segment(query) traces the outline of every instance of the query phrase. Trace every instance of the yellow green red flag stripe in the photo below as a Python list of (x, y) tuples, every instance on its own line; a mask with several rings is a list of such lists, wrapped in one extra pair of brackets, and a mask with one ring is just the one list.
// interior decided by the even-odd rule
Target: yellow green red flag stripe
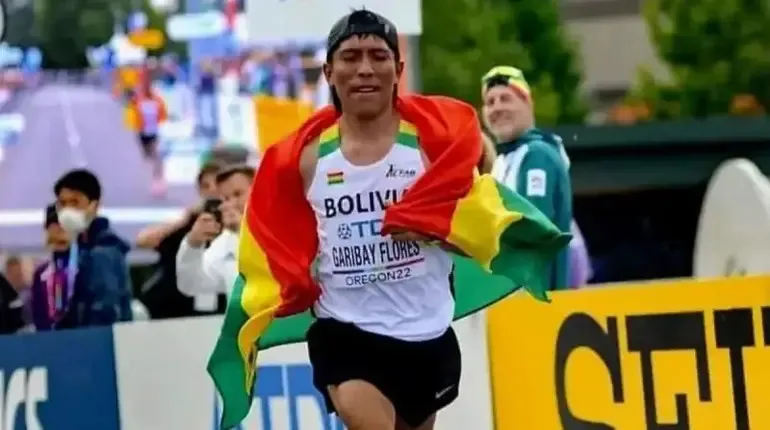
[(340, 184), (344, 183), (344, 173), (340, 171), (335, 171), (337, 172), (331, 172), (327, 173), (327, 183), (330, 185), (336, 184)]

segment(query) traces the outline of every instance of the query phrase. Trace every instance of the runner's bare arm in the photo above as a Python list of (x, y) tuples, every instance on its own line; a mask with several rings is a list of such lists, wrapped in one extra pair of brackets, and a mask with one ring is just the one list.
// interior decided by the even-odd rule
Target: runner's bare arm
[(300, 159), (300, 173), (302, 177), (305, 192), (306, 194), (312, 184), (315, 173), (318, 160), (318, 146), (319, 142), (316, 140), (303, 149)]

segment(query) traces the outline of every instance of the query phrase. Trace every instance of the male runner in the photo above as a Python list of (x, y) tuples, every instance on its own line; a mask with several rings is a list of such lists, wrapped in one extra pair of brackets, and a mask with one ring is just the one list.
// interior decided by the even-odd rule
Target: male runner
[(168, 111), (165, 103), (153, 89), (149, 77), (141, 80), (136, 92), (130, 101), (130, 109), (133, 116), (133, 125), (138, 135), (138, 139), (144, 158), (150, 163), (152, 170), (152, 179), (151, 192), (156, 196), (162, 196), (166, 190), (163, 168), (163, 161), (158, 150), (158, 134), (160, 125), (168, 119)]
[[(306, 334), (315, 387), (326, 397), (328, 409), (337, 413), (349, 430), (433, 430), (437, 411), (451, 403), (458, 395), (461, 365), (459, 345), (451, 324), (455, 305), (452, 290), (452, 260), (446, 250), (425, 243), (419, 235), (407, 232), (381, 237), (379, 230), (387, 206), (397, 201), (425, 170), (427, 161), (415, 136), (403, 131), (409, 128), (394, 108), (398, 82), (404, 66), (399, 50), (396, 27), (384, 17), (370, 11), (360, 10), (347, 15), (336, 23), (329, 34), (327, 60), (322, 70), (330, 85), (334, 105), (341, 115), (337, 124), (322, 134), (318, 141), (304, 148), (300, 162), (307, 197), (316, 215), (319, 240), (316, 274), (322, 293), (313, 310), (318, 319)], [(348, 253), (352, 248), (373, 250), (377, 257)], [(382, 262), (400, 260), (398, 265), (377, 265)]]

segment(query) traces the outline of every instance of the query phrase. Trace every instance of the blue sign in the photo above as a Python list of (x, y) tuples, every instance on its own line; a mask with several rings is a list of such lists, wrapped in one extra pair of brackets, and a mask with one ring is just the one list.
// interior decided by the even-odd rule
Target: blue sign
[(119, 415), (112, 330), (108, 328), (97, 328), (28, 335), (0, 336), (0, 417), (5, 417), (0, 426), (3, 430), (55, 429), (60, 430), (109, 429), (119, 429)]
[[(323, 396), (314, 387), (312, 381), (312, 368), (307, 364), (293, 364), (289, 365), (267, 365), (259, 367), (256, 382), (254, 402), (258, 405), (261, 412), (261, 430), (305, 430), (300, 425), (299, 399), (304, 398), (313, 399), (321, 412), (322, 421), (320, 427), (324, 430), (345, 430), (343, 424), (335, 416), (327, 414)], [(271, 409), (271, 399), (286, 399), (288, 406), (288, 428), (274, 421), (275, 416)], [(214, 430), (219, 430), (220, 404), (216, 402)], [(237, 426), (235, 430), (243, 430)]]

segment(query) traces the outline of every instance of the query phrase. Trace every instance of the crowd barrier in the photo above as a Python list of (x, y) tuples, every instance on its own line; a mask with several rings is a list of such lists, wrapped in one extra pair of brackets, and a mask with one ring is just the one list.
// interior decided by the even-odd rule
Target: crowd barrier
[[(765, 406), (770, 388), (770, 277), (750, 277), (618, 286), (554, 294), (552, 304), (539, 303), (521, 294), (455, 324), (463, 353), (463, 374), (459, 399), (439, 416), (438, 430), (677, 429), (770, 429), (770, 410)], [(212, 384), (204, 369), (222, 320), (216, 317), (161, 322), (140, 322), (107, 328), (1, 337), (0, 345), (0, 430), (112, 430), (184, 429), (189, 430), (216, 430), (220, 406)], [(274, 348), (261, 355), (254, 405), (241, 430), (342, 430), (340, 423), (324, 414), (321, 397), (312, 387), (311, 371), (303, 344)]]
[(651, 429), (703, 430), (708, 429), (741, 430), (770, 428), (770, 411), (767, 407), (770, 387), (770, 277), (749, 277), (617, 286), (555, 295), (550, 305), (518, 297), (502, 303), (489, 311), (491, 376), (495, 402), (496, 430), (560, 429), (646, 430)]
[[(205, 367), (221, 324), (219, 316), (163, 322), (139, 322), (107, 328), (0, 337), (0, 386), (5, 388), (0, 394), (0, 430), (81, 430), (85, 429), (114, 430), (184, 429), (189, 430), (218, 430), (218, 399)], [(305, 345), (291, 345), (268, 350), (260, 355), (260, 366), (252, 412), (243, 423), (241, 430), (342, 430), (341, 424), (324, 413), (322, 397), (313, 389)], [(464, 352), (461, 397), (440, 417), (439, 428), (448, 430), (493, 429), (484, 316), (480, 314), (457, 323), (455, 327)]]

